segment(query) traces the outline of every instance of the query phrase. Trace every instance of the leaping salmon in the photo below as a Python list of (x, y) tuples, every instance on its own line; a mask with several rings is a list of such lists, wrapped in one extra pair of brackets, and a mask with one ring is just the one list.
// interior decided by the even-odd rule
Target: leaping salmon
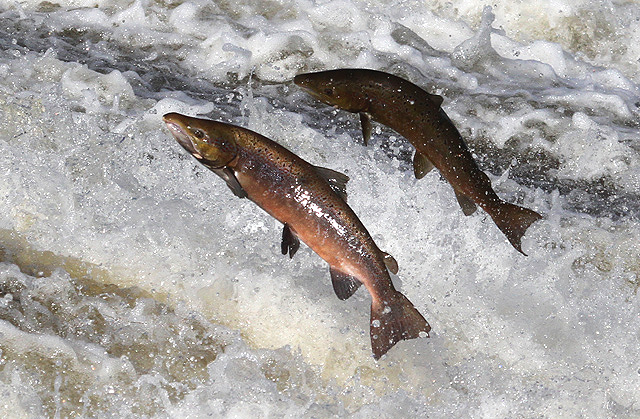
[(249, 199), (284, 224), (281, 246), (282, 253), (293, 257), (301, 240), (330, 265), (330, 273), (334, 290), (339, 299), (346, 300), (364, 283), (372, 298), (370, 326), (371, 344), (374, 358), (378, 359), (400, 340), (427, 337), (431, 327), (409, 300), (392, 285), (389, 272), (397, 273), (397, 264), (393, 258), (379, 249), (362, 223), (346, 202), (346, 190), (347, 176), (333, 170), (312, 165), (266, 137), (244, 128), (220, 122), (190, 117), (176, 113), (168, 113), (162, 117), (175, 139), (201, 163), (221, 177), (236, 196)]
[(414, 84), (397, 76), (379, 71), (363, 69), (339, 69), (298, 75), (294, 79), (294, 83), (322, 102), (350, 112), (359, 113), (365, 146), (371, 135), (371, 123), (372, 119), (393, 129), (410, 141), (416, 149), (413, 162), (415, 178), (421, 179), (435, 166), (453, 188), (459, 203), (465, 215), (471, 215), (479, 206), (487, 212), (515, 249), (524, 254), (521, 245), (521, 239), (530, 225), (543, 217), (538, 212), (502, 201), (492, 188), (488, 177), (477, 165), (459, 132), (441, 107), (443, 100), (441, 96), (430, 94)]

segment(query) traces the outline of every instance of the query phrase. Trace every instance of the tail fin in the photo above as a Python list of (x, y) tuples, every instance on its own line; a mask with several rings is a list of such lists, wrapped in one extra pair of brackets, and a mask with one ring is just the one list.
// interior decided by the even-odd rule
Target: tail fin
[(419, 337), (427, 337), (431, 327), (424, 318), (407, 298), (400, 292), (394, 291), (393, 296), (389, 300), (372, 303), (371, 312), (371, 322), (370, 329), (372, 350), (375, 358), (377, 360), (399, 341), (404, 340), (413, 339)]
[(530, 225), (536, 221), (542, 219), (542, 216), (536, 212), (529, 209), (508, 203), (504, 202), (496, 210), (491, 212), (490, 214), (497, 226), (505, 235), (514, 248), (526, 256), (521, 247), (521, 239)]

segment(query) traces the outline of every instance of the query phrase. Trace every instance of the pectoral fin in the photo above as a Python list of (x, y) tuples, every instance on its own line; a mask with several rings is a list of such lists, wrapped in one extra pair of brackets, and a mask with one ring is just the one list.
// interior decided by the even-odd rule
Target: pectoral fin
[(397, 274), (399, 267), (398, 269), (398, 264), (396, 260), (389, 254), (385, 252), (381, 252), (383, 256), (384, 262), (387, 268), (391, 273), (396, 274)]
[(352, 296), (362, 283), (354, 277), (339, 271), (333, 268), (330, 268), (330, 271), (333, 287), (336, 294), (340, 300), (345, 300)]
[(416, 151), (414, 155), (413, 164), (414, 170), (414, 174), (417, 179), (421, 179), (435, 167), (430, 160), (423, 154), (417, 151)]
[(346, 203), (347, 200), (346, 185), (350, 177), (344, 174), (331, 169), (326, 168), (317, 166), (314, 167), (317, 173), (328, 182), (333, 191), (339, 195)]
[(286, 223), (283, 229), (281, 247), (281, 251), (283, 255), (289, 254), (289, 257), (292, 258), (299, 248), (300, 244), (299, 240), (295, 234)]
[(371, 115), (365, 112), (359, 112), (362, 129), (364, 146), (367, 146), (369, 141), (371, 137), (372, 130)]
[(456, 197), (459, 204), (465, 216), (468, 216), (474, 213), (477, 209), (477, 207), (475, 203), (469, 198), (465, 195), (462, 194), (455, 191)]
[(215, 173), (223, 179), (236, 197), (243, 198), (247, 197), (247, 194), (242, 187), (238, 181), (233, 171), (227, 167), (217, 169), (210, 169)]

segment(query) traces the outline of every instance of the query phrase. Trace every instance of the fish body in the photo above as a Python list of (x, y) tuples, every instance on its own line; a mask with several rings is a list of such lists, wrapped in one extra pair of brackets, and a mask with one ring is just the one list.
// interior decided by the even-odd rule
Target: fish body
[(349, 298), (362, 283), (372, 296), (371, 319), (371, 339), (374, 356), (377, 360), (400, 340), (428, 336), (430, 326), (405, 296), (393, 287), (388, 270), (397, 271), (397, 265), (391, 257), (379, 249), (360, 220), (346, 202), (345, 186), (348, 178), (340, 173), (312, 165), (273, 141), (253, 131), (225, 123), (170, 113), (162, 118), (178, 142), (200, 162), (224, 179), (235, 195), (250, 199), (272, 216), (284, 224), (282, 240), (282, 252), (293, 257), (301, 240), (329, 264), (334, 290), (340, 299)]
[(418, 179), (423, 177), (435, 166), (453, 188), (465, 215), (472, 215), (478, 205), (487, 212), (515, 248), (522, 253), (521, 239), (528, 227), (542, 217), (534, 211), (508, 203), (500, 199), (492, 188), (489, 178), (477, 165), (458, 130), (441, 107), (443, 97), (430, 94), (414, 84), (397, 76), (379, 71), (362, 69), (341, 69), (297, 75), (294, 82), (320, 101), (348, 111), (360, 114), (365, 144), (367, 143), (371, 132), (370, 119), (390, 127), (407, 139), (416, 149), (414, 160), (414, 174)]

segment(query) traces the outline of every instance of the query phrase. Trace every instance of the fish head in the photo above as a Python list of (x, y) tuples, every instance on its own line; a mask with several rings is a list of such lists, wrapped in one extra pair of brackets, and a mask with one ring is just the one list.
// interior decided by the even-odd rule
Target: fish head
[(359, 112), (366, 111), (366, 98), (360, 89), (355, 83), (348, 70), (330, 70), (321, 72), (300, 74), (295, 77), (293, 82), (315, 98), (325, 103), (344, 110), (352, 112)]
[(195, 118), (176, 113), (168, 113), (163, 116), (163, 120), (172, 134), (181, 146), (191, 154), (200, 162), (209, 168), (216, 169), (226, 167), (237, 155), (238, 149), (232, 127), (224, 123), (205, 119)]

